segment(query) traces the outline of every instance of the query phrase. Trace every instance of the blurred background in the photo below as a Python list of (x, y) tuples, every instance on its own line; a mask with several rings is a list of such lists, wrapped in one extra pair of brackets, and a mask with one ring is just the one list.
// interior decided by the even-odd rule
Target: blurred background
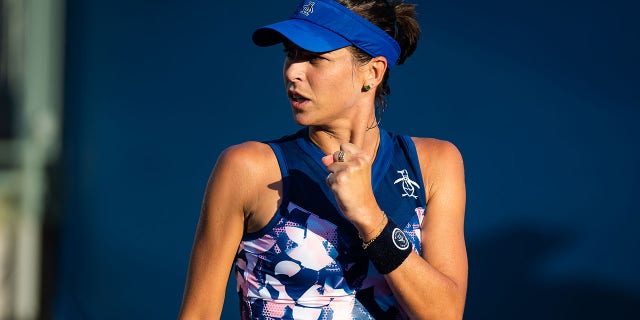
[[(281, 81), (282, 48), (257, 48), (249, 39), (254, 28), (288, 17), (298, 1), (117, 0), (0, 0), (0, 319), (175, 319), (179, 310), (191, 246), (206, 180), (219, 153), (227, 146), (249, 140), (276, 138), (295, 130)], [(468, 197), (466, 232), (470, 270), (465, 319), (632, 319), (640, 302), (640, 256), (638, 230), (640, 223), (640, 62), (640, 27), (637, 2), (582, 0), (461, 1), (417, 0), (423, 36), (415, 56), (392, 71), (390, 106), (381, 123), (387, 130), (454, 141), (465, 157)], [(239, 319), (234, 279), (230, 281), (222, 319)]]

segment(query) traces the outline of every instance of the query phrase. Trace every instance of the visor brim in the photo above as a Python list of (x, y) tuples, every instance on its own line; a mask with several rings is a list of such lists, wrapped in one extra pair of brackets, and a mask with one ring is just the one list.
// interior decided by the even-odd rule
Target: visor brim
[(282, 42), (286, 39), (302, 49), (316, 53), (333, 51), (351, 45), (350, 42), (341, 36), (325, 28), (307, 21), (299, 19), (289, 19), (257, 29), (253, 34), (252, 39), (255, 44), (262, 47), (271, 46)]

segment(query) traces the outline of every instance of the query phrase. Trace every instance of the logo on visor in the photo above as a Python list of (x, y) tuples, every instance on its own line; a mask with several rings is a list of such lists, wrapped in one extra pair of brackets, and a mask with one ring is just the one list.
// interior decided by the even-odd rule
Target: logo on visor
[(303, 5), (300, 11), (300, 14), (302, 14), (306, 16), (309, 16), (312, 12), (313, 14), (313, 7), (315, 4), (315, 2), (310, 2), (304, 5)]

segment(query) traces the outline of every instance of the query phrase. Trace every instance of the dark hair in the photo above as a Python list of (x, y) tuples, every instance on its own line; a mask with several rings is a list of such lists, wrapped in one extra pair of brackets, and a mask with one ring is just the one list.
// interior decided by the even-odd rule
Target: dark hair
[[(335, 0), (339, 3), (366, 19), (386, 32), (397, 41), (401, 49), (401, 53), (396, 64), (400, 65), (404, 63), (406, 59), (415, 52), (421, 31), (416, 18), (415, 4), (408, 4), (401, 0)], [(386, 107), (386, 98), (391, 92), (388, 84), (389, 72), (388, 68), (380, 85), (376, 90), (375, 104), (377, 113), (381, 117)], [(351, 46), (356, 61), (363, 64), (369, 61), (372, 57), (361, 49)]]

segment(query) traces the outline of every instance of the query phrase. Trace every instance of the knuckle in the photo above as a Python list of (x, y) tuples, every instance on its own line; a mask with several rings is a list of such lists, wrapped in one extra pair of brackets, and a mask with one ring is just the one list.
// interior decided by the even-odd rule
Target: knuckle
[(358, 167), (354, 166), (350, 166), (346, 168), (345, 169), (346, 173), (351, 174), (353, 174), (357, 172), (358, 171)]
[(360, 167), (362, 167), (366, 165), (366, 164), (370, 162), (370, 156), (366, 154), (362, 154), (358, 157), (357, 157), (354, 159), (356, 164)]

